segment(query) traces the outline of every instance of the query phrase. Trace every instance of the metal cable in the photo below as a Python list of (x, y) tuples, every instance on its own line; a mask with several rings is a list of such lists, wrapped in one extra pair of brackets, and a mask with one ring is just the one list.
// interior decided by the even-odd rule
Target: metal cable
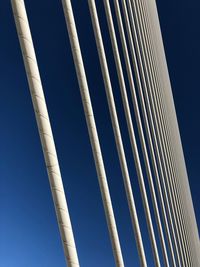
[[(144, 137), (141, 120), (139, 112), (139, 109), (132, 75), (131, 71), (131, 67), (126, 43), (125, 36), (123, 28), (122, 20), (118, 1), (114, 1), (114, 2), (116, 13), (122, 44), (128, 76), (130, 87), (132, 91), (135, 114), (136, 114), (136, 119), (139, 132), (140, 139), (142, 146), (144, 156), (148, 175), (150, 176), (151, 181), (152, 177), (149, 163), (147, 151)], [(146, 126), (148, 130), (148, 137), (150, 145), (151, 156), (155, 174), (161, 205), (165, 226), (168, 236), (169, 241), (171, 246), (171, 251), (173, 255), (173, 248), (171, 242), (170, 234), (164, 205), (163, 197), (162, 195), (158, 172), (155, 159), (149, 128), (147, 119), (146, 115), (145, 119)], [(119, 52), (117, 56), (116, 50), (117, 51), (118, 51), (117, 44), (112, 44), (114, 46), (113, 50), (116, 58), (119, 58)], [(123, 79), (123, 75), (122, 71), (118, 70), (119, 81)], [(164, 239), (162, 229), (160, 230), (161, 242), (164, 244)], [(152, 182), (150, 181), (150, 184), (151, 192), (153, 191), (152, 197), (154, 201), (154, 187), (152, 190)], [(113, 41), (111, 42), (116, 43), (116, 37), (111, 37)], [(167, 253), (164, 245), (163, 246), (165, 255)], [(159, 224), (159, 213), (157, 217), (157, 221)], [(154, 208), (157, 208), (157, 204), (158, 203), (154, 204)], [(121, 62), (117, 63), (115, 64), (117, 65), (121, 65)], [(146, 111), (145, 106), (143, 107), (145, 110), (145, 115)], [(111, 31), (111, 36), (114, 34)], [(168, 262), (168, 260), (166, 260), (166, 265)], [(121, 87), (122, 87), (124, 83), (122, 83)], [(114, 30), (109, 29), (112, 31)], [(117, 67), (120, 68), (122, 67)]]
[[(145, 98), (147, 105), (149, 113), (152, 112), (154, 120), (154, 124), (156, 122), (155, 119), (155, 113), (154, 108), (151, 112), (152, 107), (153, 109), (151, 98), (149, 100), (148, 93), (151, 93), (151, 76), (149, 76), (147, 69), (147, 64), (146, 60), (144, 56), (144, 42), (142, 39), (140, 31), (138, 17), (136, 11), (136, 3), (137, 2), (133, 1), (131, 2), (132, 6), (132, 11), (129, 3), (129, 11), (131, 20), (132, 32), (134, 37), (135, 43), (139, 42), (139, 48), (137, 45), (137, 55), (140, 60), (140, 69), (144, 69), (146, 81), (147, 81), (147, 86), (143, 87), (144, 91)], [(174, 206), (174, 202), (175, 201), (171, 202), (173, 207), (172, 210), (172, 214), (175, 220), (175, 229), (178, 235), (178, 238), (180, 250), (183, 259), (183, 252), (181, 240), (182, 237), (180, 232), (179, 231), (178, 222), (177, 221), (179, 218), (175, 216), (176, 214), (176, 206)], [(169, 191), (170, 179), (169, 181), (169, 185), (167, 181), (168, 192)], [(162, 153), (162, 158), (165, 157), (165, 153)], [(174, 200), (173, 191), (172, 193), (172, 200)], [(175, 211), (173, 210), (175, 207)], [(163, 152), (165, 151), (164, 149)]]
[[(145, 42), (142, 38), (141, 42), (142, 48), (141, 49), (143, 54), (144, 52)], [(148, 76), (151, 78), (149, 79), (150, 83), (150, 86), (152, 86), (152, 81), (151, 77), (152, 79), (152, 74)], [(144, 64), (146, 68), (150, 67), (148, 66), (148, 62), (144, 61), (146, 62)], [(153, 108), (153, 114), (155, 111), (154, 106)], [(150, 98), (150, 102), (152, 106), (152, 101)], [(143, 55), (143, 60), (145, 60), (144, 56)], [(150, 90), (150, 87), (147, 88)], [(150, 97), (152, 98), (151, 94)], [(139, 34), (142, 35), (142, 33)], [(155, 115), (154, 116), (155, 118)]]
[[(165, 226), (166, 234), (169, 246), (171, 252), (173, 265), (175, 265), (175, 261), (173, 253), (173, 248), (170, 235), (169, 229), (165, 212), (165, 209), (163, 201), (162, 193), (161, 191), (157, 168), (155, 160), (155, 157), (152, 145), (151, 136), (149, 136), (149, 131), (146, 125), (146, 131), (148, 139), (150, 139), (150, 141), (148, 140), (151, 156), (154, 169), (154, 172), (156, 179), (158, 191), (158, 193), (162, 195), (160, 196), (159, 197), (162, 209), (163, 219), (165, 222)], [(158, 158), (158, 163), (161, 179), (162, 177), (162, 183), (164, 183), (164, 187), (165, 191), (164, 192), (165, 202), (167, 202), (167, 212), (169, 213), (170, 219), (170, 225), (172, 229), (172, 233), (174, 234), (174, 231), (172, 221), (171, 214), (169, 206), (168, 199), (165, 197), (167, 196), (166, 189), (165, 185), (164, 180), (163, 172), (160, 160), (160, 158)], [(145, 124), (149, 125), (148, 124), (147, 116), (145, 111), (144, 113), (143, 111), (143, 117)], [(125, 39), (124, 33), (119, 32), (121, 33), (121, 37), (122, 41), (124, 39), (123, 43), (126, 42)], [(146, 110), (145, 105), (144, 107), (144, 102), (141, 102), (142, 109)], [(157, 142), (156, 138), (153, 139), (155, 139), (156, 145), (157, 152), (158, 150)], [(124, 52), (126, 58), (126, 51), (125, 53)], [(155, 137), (155, 133), (154, 131), (154, 138)], [(140, 87), (140, 84), (137, 86)], [(136, 75), (137, 77), (137, 72)], [(152, 121), (151, 124), (152, 126)]]
[[(189, 242), (190, 244), (190, 239)], [(173, 162), (172, 161), (172, 163), (173, 163)], [(184, 227), (184, 224), (183, 225)]]
[(39, 133), (46, 165), (54, 203), (59, 227), (63, 245), (66, 261), (69, 267), (77, 267), (79, 264), (70, 218), (66, 201), (57, 155), (52, 132), (47, 109), (39, 72), (33, 44), (24, 2), (23, 0), (11, 0), (18, 35), (20, 43), (25, 67), (30, 90)]
[(96, 167), (101, 193), (109, 231), (110, 235), (115, 262), (117, 267), (124, 267), (124, 264), (120, 244), (113, 210), (109, 190), (103, 160), (96, 127), (92, 106), (84, 66), (81, 53), (78, 37), (75, 23), (71, 4), (71, 0), (62, 0), (63, 8), (71, 46), (73, 56), (80, 90), (87, 124), (89, 133), (89, 135)]
[[(176, 238), (174, 238), (175, 237), (173, 233), (173, 235), (173, 239), (175, 247), (175, 253), (176, 251), (177, 260), (180, 267), (180, 261), (178, 252), (176, 242)], [(147, 17), (146, 13), (143, 17), (143, 21), (145, 17), (146, 20)], [(157, 121), (155, 124), (156, 126)], [(171, 222), (170, 224), (172, 224)]]
[[(200, 247), (198, 230), (191, 195), (183, 152), (171, 87), (163, 45), (155, 0), (121, 0), (124, 21), (130, 49), (140, 104), (139, 108), (133, 77), (132, 70), (120, 8), (119, 1), (114, 0), (114, 5), (120, 37), (136, 120), (149, 186), (165, 266), (169, 267), (168, 253), (165, 243), (165, 238), (162, 227), (151, 168), (152, 164), (166, 237), (171, 257), (172, 267), (178, 266), (187, 267), (200, 267)], [(23, 0), (11, 0), (16, 25), (34, 109), (52, 194), (62, 241), (66, 262), (69, 267), (78, 267), (79, 263), (70, 217), (67, 205), (54, 141), (42, 86), (33, 44), (27, 16)], [(96, 126), (82, 57), (72, 8), (70, 0), (62, 0), (63, 8), (67, 27), (83, 105), (98, 178), (115, 261), (117, 267), (124, 267), (123, 259), (113, 210)], [(147, 267), (146, 258), (135, 204), (120, 130), (105, 52), (96, 8), (95, 0), (88, 0), (91, 17), (107, 98), (116, 145), (122, 173), (134, 233), (141, 266)], [(134, 158), (149, 234), (155, 266), (160, 267), (160, 261), (143, 175), (129, 104), (121, 60), (109, 0), (104, 0), (104, 4), (121, 93), (131, 146)], [(140, 116), (140, 107), (142, 112), (143, 122)], [(145, 136), (148, 143), (148, 151), (146, 145)], [(145, 128), (145, 135), (143, 129), (143, 123)], [(151, 158), (150, 164), (148, 152)]]
[[(183, 161), (183, 163), (181, 165), (182, 168), (183, 166), (186, 171), (185, 166), (185, 165), (183, 157), (183, 153), (180, 153), (178, 158), (177, 156), (177, 160), (178, 159), (182, 157)], [(173, 129), (177, 128), (177, 134), (173, 137), (175, 137), (179, 136), (180, 137), (179, 135), (179, 131), (177, 127), (177, 120), (174, 125), (176, 127), (171, 128), (171, 127), (169, 128)], [(193, 211), (193, 214), (191, 214), (191, 219), (192, 217), (194, 221), (195, 219), (195, 217), (193, 208), (191, 205), (191, 208), (187, 211)], [(170, 122), (171, 122), (172, 120), (173, 122), (176, 117), (176, 115), (174, 111), (174, 116), (172, 116)], [(173, 104), (172, 102), (171, 107), (169, 111), (168, 112), (168, 113), (172, 111), (170, 110), (174, 110)], [(189, 191), (188, 189), (188, 192), (191, 200), (191, 198), (190, 189)], [(164, 90), (167, 92), (171, 92), (171, 88), (170, 87), (168, 91)], [(192, 229), (188, 229), (189, 231), (189, 235), (191, 231), (192, 230), (194, 229)], [(190, 242), (190, 246), (192, 241), (192, 243), (193, 243), (192, 239), (191, 241), (189, 240)], [(188, 180), (186, 177), (187, 183), (188, 185)], [(172, 96), (171, 94), (171, 98), (173, 102)], [(198, 236), (198, 232), (197, 235), (195, 236)], [(184, 176), (187, 177), (187, 175)], [(188, 193), (184, 194), (187, 195), (187, 194)], [(198, 227), (194, 228), (197, 229), (197, 228)], [(166, 98), (166, 100), (165, 103), (167, 100)], [(180, 146), (181, 148), (181, 143)], [(180, 139), (179, 137), (179, 141)], [(193, 253), (193, 250), (192, 251)]]
[[(176, 151), (179, 151), (179, 154), (177, 158), (181, 161), (179, 165), (180, 166), (182, 170), (183, 180), (181, 180), (183, 185), (184, 185), (186, 192), (185, 196), (187, 196), (187, 202), (189, 206), (188, 209), (188, 213), (192, 214), (190, 215), (192, 216), (187, 216), (187, 219), (194, 225), (190, 227), (189, 231), (192, 231), (196, 245), (194, 250), (196, 250), (196, 260), (199, 261), (199, 238), (197, 225), (195, 217), (194, 210), (192, 202), (190, 190), (189, 186), (187, 173), (185, 165), (185, 159), (184, 161), (182, 146), (179, 132), (177, 120), (176, 115), (171, 88), (169, 77), (167, 70), (166, 60), (165, 57), (163, 47), (161, 44), (160, 48), (162, 48), (161, 51), (163, 53), (163, 57), (162, 58), (164, 62), (163, 63), (164, 66), (167, 74), (165, 77), (166, 79), (166, 83), (169, 89), (168, 91), (167, 89), (168, 97), (168, 98), (170, 102), (170, 111), (175, 115), (172, 117), (173, 121), (173, 128), (171, 129), (176, 129), (176, 131), (175, 136), (177, 140), (177, 144)], [(156, 15), (158, 14), (154, 15), (158, 22), (158, 16)], [(158, 34), (160, 38), (161, 42), (161, 36), (162, 35)], [(157, 22), (158, 26), (159, 28), (159, 22), (158, 24)], [(156, 12), (156, 7), (155, 10)]]
[[(140, 259), (142, 266), (147, 266), (142, 241), (136, 210), (132, 191), (131, 186), (127, 163), (123, 146), (119, 124), (114, 100), (110, 78), (104, 48), (101, 32), (99, 24), (98, 17), (94, 0), (88, 0), (89, 7), (91, 16), (94, 33), (98, 51), (101, 68), (103, 76), (109, 109), (113, 128), (117, 149), (125, 187), (126, 192), (129, 205), (130, 215), (131, 213), (132, 222), (136, 238), (137, 245), (138, 247), (138, 251), (141, 257)], [(133, 144), (135, 151), (135, 159), (138, 165), (136, 168), (138, 173), (141, 173), (141, 169), (137, 149), (136, 142), (133, 130), (133, 126), (131, 129), (133, 138), (132, 137)], [(131, 125), (130, 111), (128, 107), (128, 102), (127, 96), (125, 91), (123, 91), (123, 101), (126, 107), (126, 117)], [(107, 16), (109, 12), (109, 7), (108, 2), (104, 2)], [(146, 195), (144, 197), (147, 203)]]
[(178, 146), (176, 151), (180, 150), (180, 158), (182, 162), (181, 166), (184, 174), (184, 177), (183, 175), (185, 185), (188, 192), (188, 194), (187, 194), (190, 207), (189, 211), (191, 214), (190, 219), (192, 219), (194, 225), (193, 229), (197, 232), (195, 236), (197, 241), (199, 242), (197, 226), (191, 196), (188, 180), (187, 173), (185, 165), (185, 159), (184, 161), (182, 146), (179, 132), (175, 109), (173, 99), (171, 88), (168, 71), (166, 61), (165, 55), (162, 43), (162, 39), (161, 34), (156, 5), (155, 1), (152, 2), (152, 7), (154, 7), (155, 11), (153, 17), (156, 22), (158, 30), (157, 31), (158, 38), (160, 42), (160, 46), (158, 48), (158, 53), (160, 50), (161, 58), (161, 62), (160, 64), (164, 69), (167, 74), (167, 75), (164, 76), (165, 80), (165, 83), (168, 88), (167, 92), (169, 97), (168, 99), (170, 100), (171, 104), (170, 103), (171, 108), (170, 111), (175, 115), (172, 117), (174, 124), (174, 128), (176, 128), (176, 132), (177, 142)]
[[(151, 69), (151, 73), (153, 74), (152, 67)], [(145, 43), (147, 43), (147, 40), (145, 40)], [(154, 86), (158, 86), (156, 85), (154, 84)], [(150, 54), (149, 51), (148, 54)], [(153, 75), (152, 74), (152, 76), (153, 76)], [(155, 82), (155, 81), (154, 80), (154, 82)], [(154, 90), (155, 92), (155, 89)]]
[[(161, 114), (162, 111), (161, 111), (160, 110), (158, 111)], [(184, 224), (183, 227), (184, 227)], [(162, 126), (162, 127), (164, 127)], [(163, 129), (165, 129), (163, 128)], [(158, 107), (159, 108), (159, 107)]]

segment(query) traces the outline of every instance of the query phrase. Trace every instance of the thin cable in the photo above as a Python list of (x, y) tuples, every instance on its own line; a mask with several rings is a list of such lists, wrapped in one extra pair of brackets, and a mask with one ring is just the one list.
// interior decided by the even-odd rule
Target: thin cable
[[(144, 69), (145, 74), (144, 79), (146, 79), (147, 83), (147, 87), (143, 87), (144, 91), (145, 99), (147, 103), (148, 110), (150, 116), (151, 108), (153, 108), (152, 104), (150, 104), (149, 100), (148, 93), (151, 93), (151, 89), (150, 91), (151, 85), (150, 78), (147, 71), (147, 64), (144, 55), (144, 44), (142, 39), (141, 38), (139, 23), (136, 11), (136, 5), (135, 1), (131, 1), (132, 6), (132, 10), (130, 4), (130, 1), (128, 1), (129, 5), (129, 10), (131, 22), (133, 37), (134, 35), (134, 40), (136, 44), (139, 42), (139, 48), (137, 44), (136, 49), (139, 60), (140, 70)], [(181, 241), (182, 239), (181, 232), (180, 234), (177, 220), (180, 218), (176, 217), (176, 212), (173, 211), (173, 209), (172, 209), (172, 213), (175, 220), (175, 229), (178, 235), (178, 238), (180, 250), (182, 258), (183, 259), (184, 259), (182, 243)], [(175, 211), (177, 209), (174, 202), (174, 198), (173, 191), (172, 192), (172, 206), (175, 207)], [(153, 116), (155, 116), (155, 113), (153, 109)], [(132, 12), (133, 11), (134, 14), (134, 18)], [(165, 157), (165, 153), (163, 153), (163, 154)], [(170, 185), (170, 179), (169, 181), (169, 185)], [(167, 187), (168, 185), (168, 183), (167, 182)], [(154, 122), (155, 124), (155, 119)], [(169, 191), (169, 186), (168, 188)]]
[[(169, 212), (170, 218), (169, 216), (170, 222), (170, 224), (172, 231), (173, 242), (175, 247), (175, 251), (178, 263), (179, 267), (180, 265), (180, 258), (178, 250), (175, 236), (173, 228), (173, 222), (171, 220), (171, 216)], [(160, 159), (159, 151), (157, 150), (156, 154), (157, 154), (159, 161), (160, 161), (159, 157)], [(147, 16), (146, 13), (143, 17), (143, 21), (145, 17), (145, 20)], [(162, 170), (162, 167), (161, 168)]]
[[(145, 52), (148, 58), (149, 52), (149, 50), (147, 54), (147, 47), (145, 47), (146, 51)], [(151, 70), (151, 74), (152, 72), (151, 77), (155, 78), (153, 74), (152, 68)], [(155, 81), (153, 81), (154, 85), (154, 89), (156, 85), (155, 82)], [(143, 35), (143, 39), (144, 37), (144, 32), (142, 33)], [(146, 38), (145, 43), (147, 43), (147, 39)], [(149, 68), (150, 68), (149, 64), (148, 67)], [(151, 61), (151, 58), (150, 59)], [(147, 64), (148, 64), (148, 63), (147, 62)], [(152, 82), (152, 81), (151, 80), (151, 82)], [(155, 92), (155, 89), (154, 90)]]
[[(159, 110), (159, 112), (161, 115), (162, 111)], [(185, 230), (185, 225), (183, 224), (183, 226)], [(157, 103), (159, 100), (157, 100)], [(162, 126), (162, 127), (164, 127)], [(157, 97), (157, 96), (156, 96)], [(159, 107), (158, 107), (159, 108)], [(162, 122), (161, 122), (162, 123)], [(163, 129), (164, 129), (164, 128)], [(182, 221), (182, 220), (181, 220)]]
[[(145, 15), (145, 17), (146, 17), (146, 16)], [(183, 224), (183, 226), (184, 226), (184, 225)]]
[[(99, 56), (106, 92), (112, 124), (116, 143), (121, 168), (126, 192), (131, 216), (132, 220), (132, 223), (136, 239), (138, 250), (140, 257), (142, 267), (143, 266), (147, 266), (144, 251), (139, 225), (132, 191), (131, 186), (127, 163), (126, 161), (121, 134), (115, 105), (109, 73), (102, 39), (95, 3), (96, 2), (92, 0), (88, 1), (92, 22), (93, 28)], [(123, 93), (123, 99), (126, 104), (127, 108), (127, 98), (125, 90)], [(126, 116), (131, 123), (130, 113), (129, 109), (127, 109)], [(136, 147), (136, 141), (137, 140), (133, 139), (134, 147)], [(105, 3), (105, 7), (110, 8)], [(134, 131), (133, 134), (134, 136)]]
[[(155, 192), (153, 184), (149, 161), (145, 141), (142, 126), (137, 100), (131, 69), (128, 52), (125, 38), (120, 10), (118, 1), (114, 1), (115, 9), (119, 27), (123, 50), (125, 59), (126, 67), (128, 73), (128, 77), (131, 90), (132, 90), (135, 114), (136, 114), (136, 119), (139, 132), (140, 140), (142, 145), (142, 149), (145, 161), (150, 187), (152, 195), (153, 204), (159, 231), (161, 242), (163, 250), (163, 254), (165, 255), (165, 263), (167, 267), (168, 261), (167, 252), (165, 246), (164, 238), (161, 225), (160, 216), (159, 217), (157, 202), (155, 196)], [(173, 249), (170, 236), (170, 233), (167, 221), (163, 198), (161, 190), (160, 182), (153, 149), (147, 117), (145, 123), (147, 123), (148, 135), (152, 155), (151, 155), (153, 163), (159, 195), (165, 226), (171, 246), (171, 251), (173, 255)], [(113, 50), (117, 67), (119, 79), (120, 80), (124, 80), (123, 76), (119, 54), (115, 35), (114, 30), (114, 26), (110, 26), (114, 23), (109, 22), (112, 18), (107, 18), (108, 21), (113, 48)], [(121, 83), (121, 87), (125, 86), (125, 82)], [(126, 90), (126, 88), (123, 89)], [(131, 140), (131, 135), (130, 138)], [(174, 262), (175, 264), (175, 259)]]
[[(191, 246), (191, 241), (190, 244)], [(173, 127), (172, 129), (174, 129)], [(185, 164), (184, 163), (184, 165), (185, 165)]]
[[(141, 63), (140, 51), (137, 40), (137, 37), (136, 30), (133, 35), (135, 44), (136, 46), (136, 50), (139, 62), (139, 66), (141, 73), (140, 72), (142, 79), (143, 86), (145, 89), (146, 92), (146, 82), (144, 74), (142, 62)], [(130, 30), (130, 26), (129, 21), (125, 21), (128, 35), (130, 49), (132, 54), (133, 65), (136, 73), (137, 60), (135, 58), (135, 54), (133, 42)], [(127, 17), (129, 17), (125, 14), (127, 14), (127, 11), (126, 6), (124, 1), (122, 1), (122, 5), (125, 19)], [(141, 90), (141, 86), (138, 86), (139, 90), (139, 96), (141, 104), (144, 100), (143, 99), (143, 95)], [(151, 119), (151, 111), (148, 104), (147, 103), (148, 113)], [(130, 6), (130, 1), (129, 4)], [(137, 75), (136, 76), (137, 78)], [(151, 120), (152, 122), (152, 119)]]
[[(150, 82), (152, 87), (152, 74), (150, 75)], [(146, 64), (147, 64), (147, 68), (149, 68), (149, 65), (148, 65), (148, 60)], [(145, 48), (144, 47), (142, 48), (142, 52), (144, 52), (144, 50)], [(144, 40), (141, 41), (145, 44), (145, 41)], [(140, 33), (142, 35), (142, 32)], [(136, 7), (138, 6), (136, 5)], [(147, 56), (149, 55), (147, 54)], [(152, 100), (151, 101), (152, 102)], [(142, 28), (142, 27), (141, 28)], [(143, 36), (142, 36), (143, 37)], [(146, 52), (146, 51), (145, 52)], [(150, 96), (151, 97), (151, 96)], [(183, 237), (184, 237), (184, 236)]]
[[(124, 11), (124, 15), (125, 19), (127, 31), (128, 33), (129, 43), (131, 47), (132, 57), (134, 62), (134, 66), (137, 85), (140, 90), (140, 100), (142, 108), (143, 118), (145, 123), (145, 127), (147, 134), (150, 151), (153, 165), (156, 178), (158, 178), (157, 169), (155, 159), (151, 138), (149, 131), (148, 121), (146, 113), (146, 110), (143, 97), (140, 80), (139, 74), (136, 63), (137, 63), (135, 58), (134, 51), (129, 22), (126, 15), (127, 13), (125, 4), (123, 2)], [(120, 12), (119, 5), (116, 4), (117, 1), (114, 1), (117, 17), (118, 25), (120, 33), (125, 60), (127, 69), (130, 86), (134, 107), (134, 109), (137, 105), (136, 100), (137, 102), (136, 94), (134, 90), (134, 85), (132, 79), (131, 69), (126, 43), (125, 35), (123, 30), (123, 26)], [(162, 198), (162, 193), (160, 189), (160, 184), (159, 179), (156, 180), (159, 193), (161, 192), (161, 195), (159, 195), (160, 200), (161, 204), (162, 212), (164, 219), (165, 223), (166, 233), (171, 251), (173, 262), (175, 265), (174, 261), (175, 262), (173, 255), (173, 249), (172, 245), (166, 216)], [(166, 197), (166, 188), (164, 187), (165, 189), (164, 194), (165, 200), (167, 203), (167, 210), (170, 216), (170, 220), (172, 229), (172, 234), (174, 234), (173, 225), (168, 201)], [(162, 168), (161, 169), (161, 175), (162, 181), (164, 184), (164, 180)], [(159, 161), (159, 167), (161, 166), (160, 159)], [(155, 137), (155, 132), (154, 135)], [(157, 149), (158, 151), (158, 146)]]
[[(197, 225), (195, 216), (194, 211), (194, 209), (192, 201), (191, 194), (188, 181), (188, 177), (185, 165), (185, 161), (183, 156), (183, 152), (179, 131), (178, 126), (174, 104), (171, 88), (168, 72), (166, 62), (164, 51), (162, 43), (162, 39), (161, 35), (159, 35), (161, 42), (161, 44), (159, 48), (161, 48), (161, 52), (163, 53), (163, 58), (162, 56), (164, 66), (167, 74), (166, 78), (166, 83), (169, 89), (168, 91), (167, 89), (168, 95), (168, 97), (171, 103), (170, 106), (171, 106), (171, 110), (170, 111), (174, 113), (173, 119), (174, 125), (174, 129), (178, 129), (176, 131), (177, 145), (177, 149), (175, 150), (180, 152), (179, 153), (178, 159), (182, 162), (181, 166), (183, 178), (182, 182), (184, 185), (186, 192), (189, 207), (187, 212), (191, 213), (191, 216), (187, 216), (187, 217), (191, 222), (194, 225), (190, 227), (190, 231), (194, 232), (193, 233), (194, 238), (196, 242), (196, 257), (200, 266), (199, 249), (199, 237)], [(156, 13), (155, 17), (157, 20), (158, 28), (159, 26), (158, 17), (157, 12), (154, 13)], [(156, 7), (154, 3), (155, 9), (156, 12)]]
[(124, 267), (124, 264), (120, 244), (113, 210), (109, 190), (105, 170), (99, 140), (94, 117), (86, 76), (83, 62), (79, 42), (77, 32), (70, 0), (62, 0), (63, 8), (71, 46), (73, 56), (80, 90), (88, 129), (91, 144), (97, 172), (103, 203), (109, 231), (110, 235), (115, 262), (117, 267)]
[(176, 135), (178, 142), (178, 146), (176, 151), (180, 151), (179, 155), (182, 162), (181, 166), (183, 171), (184, 176), (184, 183), (187, 189), (188, 193), (188, 199), (190, 207), (189, 211), (191, 214), (190, 219), (192, 219), (194, 225), (195, 226), (191, 228), (196, 231), (196, 240), (199, 244), (199, 237), (197, 227), (192, 200), (189, 186), (187, 173), (185, 165), (185, 161), (183, 155), (183, 151), (179, 132), (177, 119), (176, 117), (176, 113), (175, 109), (174, 104), (169, 76), (166, 61), (166, 59), (163, 47), (162, 39), (159, 22), (155, 1), (152, 1), (152, 6), (154, 10), (154, 17), (155, 23), (158, 29), (156, 33), (160, 43), (158, 52), (159, 52), (159, 50), (162, 55), (161, 60), (162, 58), (161, 67), (164, 67), (164, 69), (167, 75), (165, 75), (165, 83), (169, 90), (167, 90), (168, 96), (171, 103), (170, 106), (171, 106), (171, 110), (169, 110), (175, 114), (172, 118), (174, 122), (174, 126), (176, 130)]
[[(187, 227), (187, 222), (186, 224), (182, 223), (182, 219), (181, 221), (182, 225), (185, 232), (187, 238), (188, 238)], [(175, 175), (177, 175), (175, 169), (174, 171), (174, 166), (173, 168), (173, 172), (175, 172), (174, 176)], [(179, 203), (181, 203), (180, 200), (181, 201), (179, 196), (177, 195), (179, 200), (178, 199)], [(182, 210), (179, 208), (181, 213), (181, 216), (183, 216)], [(172, 162), (172, 165), (174, 165), (174, 159)], [(190, 240), (189, 238), (189, 243), (191, 243)], [(191, 255), (190, 251), (189, 249), (189, 252)], [(190, 258), (191, 260), (191, 256), (190, 254)], [(179, 193), (180, 195), (180, 190)], [(187, 239), (186, 240), (187, 242)], [(187, 243), (188, 245), (188, 242)], [(187, 254), (187, 251), (186, 252)]]

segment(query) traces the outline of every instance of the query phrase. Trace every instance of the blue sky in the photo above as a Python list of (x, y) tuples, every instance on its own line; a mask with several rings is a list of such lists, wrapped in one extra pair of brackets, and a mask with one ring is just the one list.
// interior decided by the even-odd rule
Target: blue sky
[[(46, 171), (21, 54), (11, 10), (10, 1), (0, 0), (0, 79), (1, 83), (0, 98), (0, 119), (1, 123), (0, 142), (0, 267), (44, 267), (65, 266), (65, 263)], [(34, 1), (26, 0), (26, 6), (50, 117), (59, 159), (66, 194), (75, 236), (81, 266), (88, 267), (113, 267), (114, 263), (91, 150), (77, 81), (62, 9), (61, 1), (53, 0)], [(158, 0), (158, 6), (170, 74), (189, 178), (198, 224), (200, 224), (199, 212), (200, 208), (199, 197), (200, 132), (199, 117), (199, 79), (200, 46), (199, 11), (200, 5), (197, 0), (191, 2), (183, 0), (180, 5), (179, 1), (171, 1)], [(75, 18), (79, 35), (99, 135), (104, 159), (126, 267), (139, 266), (138, 258), (127, 205), (106, 99), (88, 8), (87, 1), (74, 0), (73, 5)], [(132, 154), (128, 137), (116, 73), (102, 1), (96, 1), (104, 39), (124, 144), (133, 186), (148, 262), (152, 266), (152, 257)]]

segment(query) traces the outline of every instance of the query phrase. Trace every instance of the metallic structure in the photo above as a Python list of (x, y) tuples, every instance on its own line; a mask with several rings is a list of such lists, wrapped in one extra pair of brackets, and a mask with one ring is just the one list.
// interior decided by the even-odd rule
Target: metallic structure
[[(172, 92), (165, 55), (155, 0), (102, 0), (104, 6), (107, 23), (121, 95), (132, 152), (139, 184), (154, 262), (154, 266), (177, 267), (200, 267), (200, 248), (199, 235), (190, 190)], [(67, 265), (71, 267), (80, 266), (66, 200), (50, 123), (30, 30), (23, 0), (11, 0), (18, 35), (20, 43), (34, 109), (50, 184)], [(73, 12), (71, 0), (62, 0), (62, 4), (77, 76), (95, 164), (109, 233), (116, 267), (125, 267), (122, 253), (115, 218), (108, 186), (105, 168), (94, 117), (92, 105)], [(131, 185), (131, 177), (128, 167), (113, 93), (115, 89), (112, 85), (109, 70), (96, 4), (94, 0), (88, 0), (88, 4), (101, 68), (114, 135), (129, 209), (140, 263), (142, 267), (148, 266), (143, 238)], [(147, 176), (151, 200), (148, 199), (145, 180)], [(130, 112), (132, 104), (136, 121), (135, 125)], [(138, 145), (136, 139), (136, 131), (138, 131), (139, 139)], [(131, 93), (131, 102), (128, 97), (128, 89)], [(150, 205), (152, 205), (154, 213), (150, 213)], [(141, 156), (137, 146), (141, 146)], [(109, 4), (113, 1), (113, 10)], [(125, 75), (129, 79), (126, 85)], [(116, 26), (113, 18), (115, 14), (116, 20)], [(122, 60), (126, 63), (123, 69)], [(122, 46), (122, 54), (118, 48)], [(144, 171), (142, 167), (142, 159), (144, 163)], [(158, 239), (156, 239), (156, 229), (158, 233)], [(117, 37), (117, 30), (119, 34), (119, 41)]]
[(34, 49), (28, 21), (24, 4), (24, 1), (20, 0), (13, 0), (12, 3), (13, 12), (16, 24), (17, 30), (22, 52), (28, 80), (31, 95), (33, 104), (39, 132), (44, 155), (51, 188), (54, 203), (59, 227), (64, 249), (65, 256), (68, 262), (68, 266), (72, 267), (79, 266), (79, 263), (76, 248), (73, 233), (68, 210), (61, 176), (52, 132), (47, 109), (38, 67)]

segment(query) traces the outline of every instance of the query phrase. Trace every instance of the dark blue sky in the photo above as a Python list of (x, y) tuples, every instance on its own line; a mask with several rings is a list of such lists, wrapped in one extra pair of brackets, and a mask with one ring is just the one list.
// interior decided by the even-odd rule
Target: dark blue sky
[[(0, 0), (0, 120), (1, 124), (0, 139), (0, 267), (63, 267), (65, 263), (56, 220), (47, 176), (24, 68), (9, 0)], [(61, 4), (61, 0), (39, 1), (25, 0), (26, 5), (40, 71), (52, 126), (73, 227), (81, 265), (85, 267), (114, 267), (114, 263), (91, 150), (73, 62)], [(199, 102), (200, 97), (199, 84), (200, 40), (199, 15), (200, 5), (198, 0), (190, 1), (171, 1), (158, 0), (158, 6), (170, 74), (189, 178), (198, 224), (200, 225), (199, 170), (200, 159), (199, 152), (200, 147)], [(126, 267), (138, 266), (139, 264), (117, 156), (100, 68), (88, 8), (87, 1), (74, 0), (73, 4), (88, 81), (104, 159)], [(152, 256), (139, 192), (137, 179), (125, 122), (113, 58), (102, 1), (96, 1), (105, 44), (112, 81), (132, 182), (135, 198), (149, 265), (152, 266)]]

